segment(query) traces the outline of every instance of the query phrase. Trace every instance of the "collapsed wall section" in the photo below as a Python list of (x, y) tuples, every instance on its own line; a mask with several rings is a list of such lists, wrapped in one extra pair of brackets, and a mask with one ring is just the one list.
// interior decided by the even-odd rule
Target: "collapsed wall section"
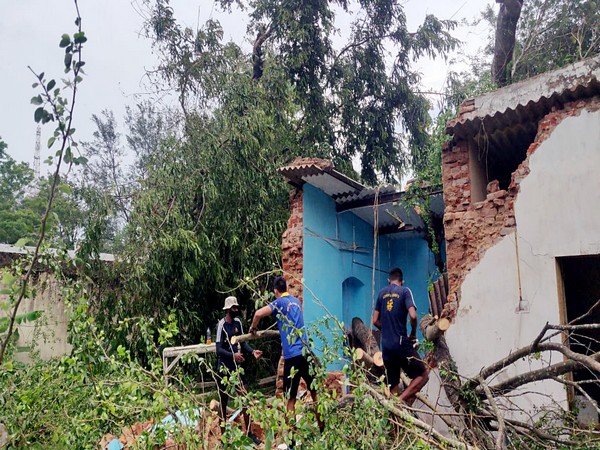
[[(449, 301), (443, 313), (451, 318), (455, 317), (460, 299), (460, 288), (467, 274), (478, 264), (485, 252), (506, 235), (515, 231), (516, 225), (514, 207), (521, 183), (529, 173), (529, 160), (531, 156), (564, 118), (578, 115), (584, 110), (595, 111), (600, 108), (600, 96), (587, 99), (567, 103), (560, 109), (554, 108), (537, 123), (535, 138), (527, 145), (525, 157), (510, 174), (508, 185), (502, 190), (500, 180), (487, 180), (486, 175), (491, 171), (485, 165), (481, 168), (481, 160), (487, 160), (488, 154), (481, 150), (481, 136), (472, 136), (458, 140), (452, 145), (448, 145), (443, 149), (442, 160), (442, 168), (445, 208), (444, 223), (446, 242), (449, 289)], [(511, 152), (510, 148), (498, 147), (496, 151)], [(484, 195), (475, 195), (474, 191), (480, 192), (484, 185)], [(479, 132), (485, 134), (485, 129)], [(509, 127), (506, 134), (510, 133)]]

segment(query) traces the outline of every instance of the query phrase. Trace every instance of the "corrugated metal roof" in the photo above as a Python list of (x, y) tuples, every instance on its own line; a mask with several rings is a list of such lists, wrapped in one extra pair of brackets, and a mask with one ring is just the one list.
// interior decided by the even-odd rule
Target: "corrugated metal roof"
[(600, 95), (600, 55), (593, 58), (587, 59), (554, 71), (542, 74), (466, 101), (461, 105), (458, 116), (447, 124), (446, 132), (457, 137), (463, 137), (470, 135), (484, 127), (488, 132), (492, 130), (526, 122), (535, 122), (552, 110), (552, 108), (579, 99)]
[[(304, 158), (296, 161), (290, 165), (280, 168), (279, 172), (288, 179), (291, 184), (299, 187), (305, 183), (317, 188), (333, 199), (342, 210), (341, 214), (349, 210), (373, 227), (377, 219), (378, 229), (393, 229), (398, 226), (398, 232), (394, 237), (407, 237), (422, 234), (425, 227), (424, 222), (414, 208), (403, 202), (400, 198), (403, 194), (400, 187), (388, 184), (376, 187), (367, 187), (335, 170), (331, 162), (314, 158)], [(375, 215), (375, 208), (372, 201), (378, 196), (377, 217)], [(443, 214), (443, 204), (439, 214)], [(441, 202), (441, 194), (438, 198)], [(351, 206), (358, 203), (359, 206)], [(385, 200), (391, 198), (395, 200)]]

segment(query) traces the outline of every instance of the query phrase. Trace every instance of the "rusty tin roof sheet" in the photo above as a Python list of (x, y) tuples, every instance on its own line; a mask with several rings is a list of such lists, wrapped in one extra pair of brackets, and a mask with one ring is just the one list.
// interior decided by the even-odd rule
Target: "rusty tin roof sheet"
[(551, 111), (553, 107), (572, 101), (600, 94), (600, 54), (598, 56), (575, 63), (554, 71), (542, 74), (466, 101), (460, 106), (458, 116), (449, 122), (446, 129), (447, 133), (459, 137), (463, 137), (477, 131), (483, 125), (493, 128), (501, 128), (508, 125), (525, 122), (529, 120), (536, 120)]

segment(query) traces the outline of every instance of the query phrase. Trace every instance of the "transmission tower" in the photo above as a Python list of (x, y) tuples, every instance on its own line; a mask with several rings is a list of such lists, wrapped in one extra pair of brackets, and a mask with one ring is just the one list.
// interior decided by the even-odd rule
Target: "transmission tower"
[(34, 155), (34, 162), (33, 166), (35, 178), (38, 181), (40, 177), (40, 163), (41, 141), (41, 128), (38, 124), (36, 134), (36, 139)]

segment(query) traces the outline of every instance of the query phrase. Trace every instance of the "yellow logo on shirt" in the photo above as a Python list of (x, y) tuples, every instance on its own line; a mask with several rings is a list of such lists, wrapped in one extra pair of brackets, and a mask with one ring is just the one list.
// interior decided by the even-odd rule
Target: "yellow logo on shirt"
[(387, 302), (386, 307), (388, 311), (392, 311), (394, 302), (392, 298), (391, 297)]

